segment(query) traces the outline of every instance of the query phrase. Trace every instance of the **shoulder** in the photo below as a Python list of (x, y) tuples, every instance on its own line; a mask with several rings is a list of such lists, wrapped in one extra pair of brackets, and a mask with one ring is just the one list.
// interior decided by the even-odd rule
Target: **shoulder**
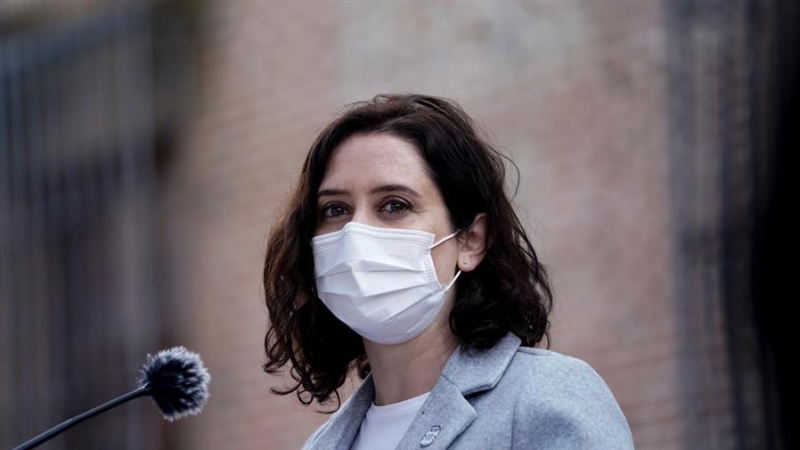
[(513, 357), (503, 378), (519, 378), (519, 381), (537, 381), (535, 391), (543, 393), (549, 393), (552, 387), (564, 388), (581, 386), (598, 388), (607, 387), (598, 373), (585, 361), (550, 350), (527, 347), (519, 347)]
[(514, 402), (515, 441), (519, 441), (522, 448), (529, 444), (552, 441), (552, 448), (633, 449), (632, 437), (625, 417), (611, 391), (600, 375), (588, 364), (582, 360), (553, 351), (537, 348), (519, 347), (496, 389), (508, 396), (513, 394)]
[[(340, 438), (343, 431), (342, 427), (346, 427), (349, 419), (348, 417), (342, 417), (343, 415), (352, 414), (352, 413), (342, 407), (335, 412), (323, 423), (316, 429), (312, 435), (307, 438), (301, 450), (310, 450), (316, 448), (318, 448), (320, 443), (332, 438), (336, 440)], [(321, 437), (325, 435), (325, 439)]]
[(316, 442), (319, 436), (330, 424), (330, 419), (319, 426), (316, 430), (305, 442), (301, 450), (307, 450), (312, 448)]
[(368, 376), (350, 397), (308, 438), (302, 448), (307, 449), (318, 448), (320, 443), (329, 442), (338, 442), (344, 440), (351, 442), (367, 410), (372, 403), (374, 396), (374, 386), (371, 376)]
[(346, 402), (324, 422), (323, 422), (305, 442), (301, 450), (309, 450), (317, 447), (318, 442), (322, 436), (326, 436), (329, 440), (332, 436), (338, 439), (343, 431), (342, 428), (347, 426), (350, 421), (355, 419), (351, 417), (354, 413), (351, 409), (347, 407), (351, 399)]
[(537, 348), (519, 347), (507, 368), (498, 386), (502, 390), (513, 390), (521, 402), (541, 406), (557, 405), (562, 409), (592, 406), (601, 406), (613, 409), (618, 407), (616, 400), (602, 377), (585, 361), (553, 351)]

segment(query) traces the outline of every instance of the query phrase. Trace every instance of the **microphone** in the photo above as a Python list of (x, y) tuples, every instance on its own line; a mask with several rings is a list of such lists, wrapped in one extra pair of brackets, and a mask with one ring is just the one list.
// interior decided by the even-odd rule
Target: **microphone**
[(135, 398), (150, 396), (161, 411), (165, 419), (170, 422), (187, 416), (199, 414), (209, 396), (208, 385), (211, 377), (198, 354), (181, 346), (159, 351), (155, 356), (148, 355), (147, 360), (141, 369), (141, 375), (136, 389), (70, 419), (11, 450), (27, 450), (35, 447), (77, 424)]

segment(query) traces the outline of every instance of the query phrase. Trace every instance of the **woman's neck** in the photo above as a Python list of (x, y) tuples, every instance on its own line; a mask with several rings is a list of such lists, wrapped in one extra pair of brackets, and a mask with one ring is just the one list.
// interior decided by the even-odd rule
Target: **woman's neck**
[(449, 357), (458, 346), (458, 339), (451, 331), (448, 323), (436, 322), (420, 336), (406, 343), (398, 345), (383, 345), (365, 340), (365, 349), (368, 356), (376, 392), (375, 404), (379, 406), (400, 402), (423, 394), (430, 391), (436, 383)]

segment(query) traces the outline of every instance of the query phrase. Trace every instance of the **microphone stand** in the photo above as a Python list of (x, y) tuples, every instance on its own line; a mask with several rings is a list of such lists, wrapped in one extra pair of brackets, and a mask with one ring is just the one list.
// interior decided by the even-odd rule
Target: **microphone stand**
[(85, 412), (65, 421), (60, 424), (11, 450), (27, 450), (33, 448), (66, 430), (86, 420), (121, 404), (133, 399), (149, 395), (151, 391), (150, 385), (144, 385), (133, 391), (116, 398)]

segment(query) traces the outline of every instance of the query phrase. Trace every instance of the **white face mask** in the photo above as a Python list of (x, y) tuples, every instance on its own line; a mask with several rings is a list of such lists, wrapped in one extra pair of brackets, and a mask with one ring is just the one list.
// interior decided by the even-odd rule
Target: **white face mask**
[(434, 234), (422, 231), (380, 228), (349, 222), (339, 231), (314, 237), (312, 243), (318, 296), (336, 317), (364, 338), (383, 344), (397, 344), (406, 342), (418, 336), (432, 324), (443, 306), (446, 293), (460, 274), (459, 270), (449, 285), (442, 285), (438, 282), (430, 250), (458, 233), (454, 233), (434, 244)]

